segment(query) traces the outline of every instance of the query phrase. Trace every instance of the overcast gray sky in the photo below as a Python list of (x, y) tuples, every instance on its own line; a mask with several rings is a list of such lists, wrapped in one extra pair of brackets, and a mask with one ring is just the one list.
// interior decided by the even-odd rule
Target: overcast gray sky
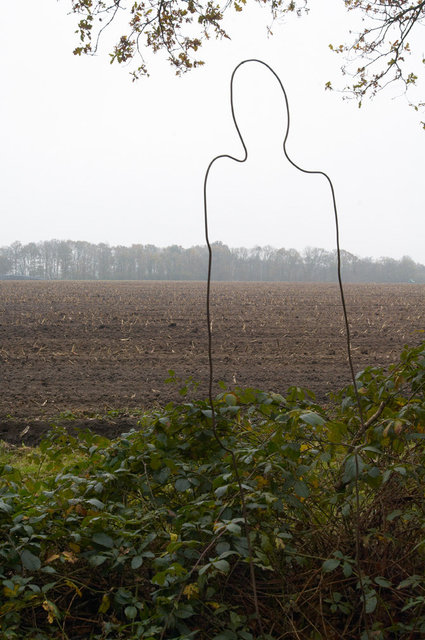
[[(207, 65), (178, 79), (160, 54), (154, 58), (150, 77), (132, 84), (128, 68), (109, 65), (106, 53), (90, 59), (74, 57), (74, 18), (66, 15), (68, 2), (51, 0), (22, 0), (3, 4), (0, 28), (1, 103), (0, 202), (2, 221), (0, 245), (58, 238), (122, 244), (190, 245), (203, 243), (203, 174), (211, 158), (218, 153), (243, 154), (232, 123), (229, 104), (229, 79), (234, 66), (244, 58), (261, 58), (275, 69), (287, 89), (291, 111), (291, 128), (287, 148), (292, 159), (306, 169), (326, 171), (334, 181), (340, 217), (342, 247), (361, 256), (409, 256), (425, 264), (424, 176), (425, 134), (419, 127), (417, 114), (408, 107), (405, 97), (393, 99), (400, 91), (389, 90), (359, 110), (354, 103), (343, 102), (338, 94), (323, 91), (326, 80), (339, 81), (339, 59), (327, 45), (342, 42), (350, 25), (340, 0), (323, 2), (302, 19), (291, 18), (273, 28), (274, 37), (267, 38), (268, 11), (253, 5), (231, 19), (232, 41), (209, 42), (202, 53)], [(243, 166), (224, 160), (214, 166), (209, 184), (211, 237), (232, 246), (321, 247), (332, 249), (336, 245), (329, 188), (321, 177), (300, 175), (285, 161), (281, 147), (286, 124), (284, 105), (276, 80), (263, 67), (245, 64), (235, 79), (236, 113), (249, 148), (249, 161)]]

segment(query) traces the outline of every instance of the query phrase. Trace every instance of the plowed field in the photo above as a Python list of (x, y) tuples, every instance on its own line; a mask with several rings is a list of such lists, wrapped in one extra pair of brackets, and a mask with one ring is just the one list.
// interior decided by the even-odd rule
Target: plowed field
[[(147, 408), (179, 398), (177, 385), (164, 384), (170, 368), (184, 380), (190, 376), (200, 383), (196, 394), (206, 396), (208, 370), (205, 310), (205, 283), (150, 282), (0, 282), (0, 438), (12, 442), (36, 442), (51, 420), (64, 421), (64, 412), (70, 411), (81, 415), (80, 422), (111, 435), (125, 430), (136, 421), (131, 414), (135, 408)], [(290, 385), (304, 386), (315, 391), (319, 399), (349, 382), (341, 306), (337, 286), (331, 284), (241, 283), (214, 283), (212, 299), (215, 381), (282, 392)], [(352, 330), (353, 355), (356, 370), (368, 365), (385, 365), (396, 360), (404, 344), (415, 345), (425, 339), (425, 285), (346, 285), (346, 299)]]

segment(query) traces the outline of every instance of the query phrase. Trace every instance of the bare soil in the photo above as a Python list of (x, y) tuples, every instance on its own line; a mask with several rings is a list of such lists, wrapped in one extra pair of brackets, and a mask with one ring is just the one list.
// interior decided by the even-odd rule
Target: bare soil
[[(13, 443), (35, 444), (52, 423), (68, 424), (65, 411), (78, 416), (73, 425), (90, 427), (109, 436), (117, 435), (137, 424), (137, 409), (146, 409), (179, 399), (178, 386), (164, 383), (171, 368), (182, 380), (192, 377), (200, 383), (195, 394), (206, 398), (208, 377), (207, 334), (205, 315), (205, 283), (194, 282), (46, 282), (0, 281), (0, 439)], [(221, 380), (230, 386), (247, 386), (284, 393), (292, 385), (310, 388), (322, 402), (329, 391), (336, 390), (350, 382), (341, 304), (337, 284), (272, 283), (213, 283), (212, 288), (214, 382)], [(403, 344), (416, 345), (425, 339), (425, 285), (363, 285), (346, 285), (345, 292), (351, 327), (354, 363), (357, 371), (369, 365), (386, 365), (397, 360)]]

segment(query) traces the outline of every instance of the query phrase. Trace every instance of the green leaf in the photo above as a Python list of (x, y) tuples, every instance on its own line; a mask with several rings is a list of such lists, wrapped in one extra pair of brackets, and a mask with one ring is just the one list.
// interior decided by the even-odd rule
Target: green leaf
[(362, 459), (356, 454), (348, 456), (346, 460), (343, 477), (342, 478), (343, 483), (348, 483), (355, 479), (357, 475), (360, 475), (364, 466)]
[(107, 558), (106, 556), (98, 555), (94, 555), (89, 558), (89, 564), (95, 567), (99, 566), (104, 563)]
[(340, 564), (340, 560), (335, 558), (330, 558), (323, 562), (322, 567), (323, 571), (327, 573), (332, 571), (336, 569)]
[(393, 511), (386, 517), (387, 522), (388, 521), (391, 521), (403, 514), (402, 510), (398, 509), (397, 509)]
[(406, 468), (402, 466), (396, 466), (398, 467), (394, 467), (393, 470), (401, 475), (406, 475)]
[(340, 443), (347, 430), (347, 424), (340, 422), (332, 421), (327, 423), (327, 431), (329, 440), (334, 443)]
[(131, 568), (134, 570), (138, 569), (143, 563), (143, 559), (144, 560), (142, 556), (138, 555), (133, 557), (131, 563)]
[(207, 563), (200, 568), (198, 572), (200, 577), (201, 576), (205, 573), (205, 572), (209, 570), (211, 566), (211, 563)]
[(237, 402), (237, 400), (236, 396), (232, 393), (227, 393), (224, 397), (225, 403), (229, 406), (236, 406)]
[(230, 550), (230, 545), (228, 542), (224, 541), (220, 542), (216, 545), (216, 551), (218, 555), (219, 555), (226, 552)]
[(151, 582), (159, 586), (168, 586), (169, 583), (168, 578), (168, 573), (165, 571), (162, 571), (158, 572), (152, 577)]
[(419, 584), (420, 584), (422, 579), (420, 575), (415, 574), (411, 576), (410, 576), (404, 580), (400, 582), (400, 583), (397, 587), (397, 589), (403, 589), (411, 586), (415, 587)]
[(298, 480), (294, 485), (294, 491), (296, 495), (300, 497), (305, 498), (309, 497), (310, 493), (308, 486), (302, 481)]
[(0, 511), (2, 511), (6, 513), (9, 513), (13, 511), (13, 510), (12, 506), (6, 503), (2, 500), (0, 500)]
[(110, 536), (103, 532), (99, 532), (94, 534), (92, 538), (93, 542), (94, 542), (99, 545), (108, 548), (113, 548), (114, 544), (113, 540)]
[(45, 595), (46, 594), (52, 589), (56, 587), (57, 583), (56, 581), (54, 582), (47, 583), (42, 586), (42, 591)]
[(231, 522), (226, 524), (226, 530), (235, 535), (240, 535), (241, 533), (241, 529), (240, 525), (234, 522)]
[(175, 483), (175, 489), (179, 492), (183, 492), (190, 488), (191, 484), (187, 478), (178, 478)]
[(230, 565), (226, 560), (222, 559), (214, 561), (213, 560), (212, 564), (215, 568), (224, 573), (228, 573), (229, 569), (230, 569)]
[(138, 612), (136, 607), (132, 605), (125, 607), (124, 611), (125, 615), (127, 618), (132, 620), (136, 618)]
[(377, 467), (373, 467), (368, 470), (368, 476), (370, 476), (372, 478), (376, 478), (380, 476), (381, 474), (381, 470)]
[(344, 517), (348, 517), (350, 513), (351, 509), (351, 505), (349, 502), (345, 502), (342, 507), (341, 509), (341, 513)]
[(392, 471), (391, 469), (388, 469), (384, 472), (383, 477), (383, 484), (385, 484), (389, 479), (391, 475)]
[(227, 493), (229, 486), (230, 485), (223, 485), (219, 487), (218, 487), (214, 492), (217, 498), (220, 498)]
[(133, 597), (130, 591), (121, 587), (122, 588), (119, 588), (115, 594), (114, 598), (117, 604), (122, 605), (123, 605), (127, 604), (133, 600)]
[(237, 634), (229, 629), (226, 630), (213, 637), (213, 640), (238, 640), (238, 638)]
[(50, 574), (57, 573), (55, 568), (49, 565), (41, 568), (41, 570), (42, 572)]
[(318, 414), (313, 412), (311, 412), (300, 415), (300, 419), (311, 426), (321, 426), (325, 424), (325, 420), (319, 415)]
[(106, 613), (110, 607), (110, 600), (109, 596), (105, 593), (104, 592), (101, 603), (98, 610), (98, 613)]
[(374, 580), (377, 585), (378, 583), (378, 585), (386, 588), (391, 587), (392, 583), (388, 580), (385, 578), (381, 576), (377, 576)]
[(372, 612), (376, 609), (377, 603), (376, 591), (371, 591), (366, 594), (365, 611), (366, 614), (374, 613)]
[(13, 592), (14, 592), (16, 585), (13, 581), (6, 579), (2, 581), (3, 588), (4, 587), (8, 589)]
[(425, 433), (408, 433), (410, 434), (406, 434), (406, 439), (409, 440), (421, 440), (425, 439)]
[(376, 447), (369, 445), (361, 448), (362, 451), (375, 453), (377, 454), (381, 454), (383, 453), (382, 450), (381, 450)]
[(32, 552), (25, 548), (21, 554), (21, 561), (23, 565), (27, 570), (31, 571), (35, 571), (39, 570), (41, 566), (41, 562), (38, 556), (35, 556)]
[(168, 467), (164, 467), (154, 476), (157, 482), (161, 484), (165, 484), (167, 481), (170, 474), (170, 470)]
[(231, 555), (237, 555), (237, 552), (233, 550), (229, 550), (224, 552), (220, 555), (219, 559), (222, 559), (230, 556)]
[(190, 617), (194, 615), (194, 611), (192, 606), (188, 604), (182, 604), (184, 605), (180, 605), (178, 609), (173, 612), (176, 617), (182, 619), (190, 618)]
[(104, 509), (105, 506), (103, 502), (95, 498), (90, 498), (92, 499), (87, 500), (88, 503), (94, 506), (100, 510)]

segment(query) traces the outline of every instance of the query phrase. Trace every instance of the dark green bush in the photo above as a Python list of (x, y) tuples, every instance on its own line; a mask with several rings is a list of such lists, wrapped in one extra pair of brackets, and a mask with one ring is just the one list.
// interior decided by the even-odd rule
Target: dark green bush
[[(425, 450), (425, 345), (403, 351), (400, 362), (388, 371), (370, 367), (356, 376), (364, 417), (362, 425), (352, 386), (336, 394), (326, 409), (316, 404), (312, 394), (293, 387), (285, 396), (248, 389), (223, 390), (215, 402), (217, 429), (223, 448), (212, 430), (210, 406), (202, 401), (170, 405), (142, 417), (139, 430), (110, 441), (86, 431), (74, 437), (55, 427), (33, 455), (40, 461), (36, 472), (27, 472), (5, 463), (0, 472), (0, 637), (6, 639), (159, 639), (245, 640), (260, 639), (419, 638), (425, 636)], [(61, 460), (68, 460), (66, 468), (60, 469)], [(251, 572), (252, 566), (255, 574), (255, 594)]]

